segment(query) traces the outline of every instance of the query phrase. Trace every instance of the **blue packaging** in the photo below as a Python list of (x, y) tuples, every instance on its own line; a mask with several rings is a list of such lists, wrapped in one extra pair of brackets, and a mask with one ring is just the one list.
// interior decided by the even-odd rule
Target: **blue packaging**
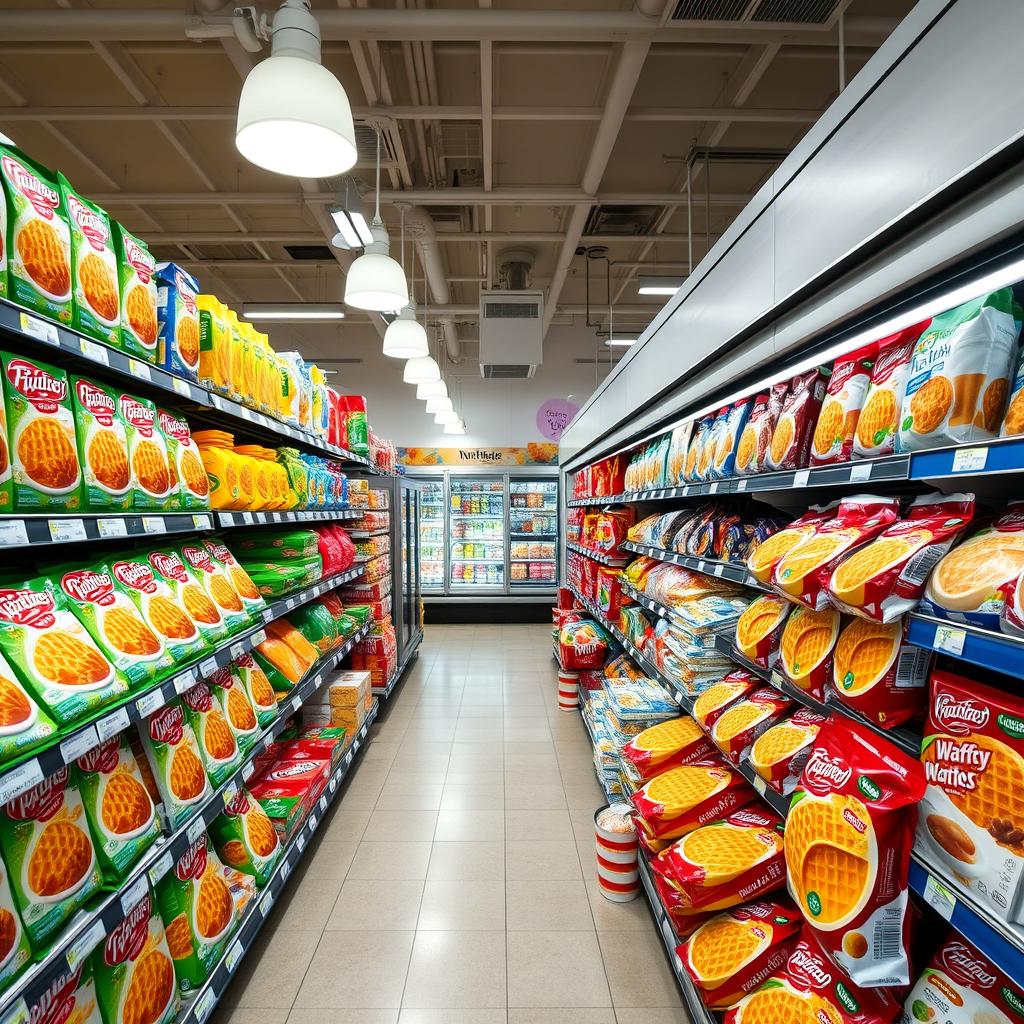
[(199, 319), (196, 300), (201, 288), (194, 277), (174, 263), (164, 262), (156, 264), (158, 330), (157, 347), (157, 363), (169, 372), (191, 381), (198, 382), (199, 355)]

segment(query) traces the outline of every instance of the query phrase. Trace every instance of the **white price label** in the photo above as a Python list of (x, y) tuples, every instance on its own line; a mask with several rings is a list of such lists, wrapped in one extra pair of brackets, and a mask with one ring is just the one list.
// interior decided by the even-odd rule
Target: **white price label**
[(82, 337), (80, 340), (80, 350), (83, 356), (93, 361), (100, 363), (105, 366), (109, 366), (109, 356), (106, 347), (98, 343)]
[(154, 885), (170, 871), (173, 864), (173, 858), (170, 851), (166, 851), (149, 869), (149, 874), (150, 882)]
[(260, 913), (265, 919), (273, 905), (274, 900), (274, 896), (273, 892), (268, 890), (259, 900), (258, 907)]
[(127, 523), (122, 519), (99, 519), (97, 522), (97, 529), (101, 538), (115, 538), (127, 536)]
[(229, 527), (235, 525), (233, 513), (219, 513), (219, 514), (220, 521), (222, 526), (227, 526)]
[(126, 708), (121, 707), (98, 721), (96, 725), (99, 740), (103, 741), (123, 731), (130, 723), (129, 715)]
[(860, 462), (854, 464), (851, 468), (849, 480), (852, 482), (861, 482), (869, 480), (872, 472), (872, 462)]
[(253, 525), (253, 514), (249, 512), (243, 512), (241, 516), (243, 524), (248, 525)]
[(810, 469), (802, 469), (795, 472), (793, 478), (793, 488), (800, 488), (806, 486), (809, 478)]
[(210, 516), (205, 514), (194, 514), (192, 517), (194, 527), (198, 530), (205, 530), (212, 529), (212, 524)]
[(263, 643), (267, 638), (266, 630), (260, 629), (255, 632), (251, 635), (250, 640), (253, 646)]
[(318, 825), (318, 819), (316, 815), (309, 815), (309, 826), (310, 832), (314, 832)]
[(319, 802), (321, 813), (327, 810), (326, 809), (328, 804), (326, 795), (322, 795)]
[(736, 491), (746, 491), (748, 484), (748, 479), (743, 477), (736, 480)]
[(148, 381), (152, 380), (151, 368), (148, 364), (129, 358), (129, 369), (132, 376)]
[(193, 1014), (198, 1022), (198, 1024), (204, 1024), (215, 1004), (217, 997), (215, 993), (211, 987), (205, 991), (195, 1002), (193, 1006)]
[(221, 397), (215, 394), (210, 396), (211, 401), (214, 407), (218, 410), (224, 412), (228, 411), (228, 407)]
[(717, 563), (714, 568), (714, 572), (713, 574), (717, 577), (721, 577), (724, 573), (725, 567), (723, 563)]
[(262, 610), (262, 617), (265, 622), (268, 622), (272, 620), (276, 617), (276, 613), (272, 607), (267, 607)]
[(51, 519), (48, 524), (51, 539), (55, 542), (68, 542), (83, 541), (87, 539), (84, 521), (80, 519)]
[(247, 782), (251, 777), (255, 770), (255, 764), (250, 761), (243, 769), (242, 774), (243, 780)]
[(152, 517), (142, 516), (142, 524), (144, 532), (148, 534), (162, 534), (166, 533), (167, 529), (165, 520), (161, 517)]
[(205, 831), (206, 827), (205, 820), (200, 816), (189, 825), (186, 835), (189, 843), (195, 843)]
[(206, 678), (210, 676), (217, 671), (218, 665), (216, 657), (211, 656), (199, 664), (199, 673), (201, 677)]
[(361, 743), (360, 739), (356, 739), (353, 745), (352, 752), (353, 754), (357, 752), (360, 747), (360, 743)]
[(755, 774), (752, 780), (753, 784), (753, 787), (758, 794), (764, 797), (766, 792), (766, 782), (763, 777), (755, 773)]
[[(304, 851), (306, 844), (305, 836), (300, 833), (295, 840), (300, 853)], [(288, 866), (285, 864), (282, 868), (282, 877), (286, 877), (285, 875), (284, 868)], [(311, 817), (311, 821), (316, 820)]]
[(28, 545), (29, 541), (25, 522), (19, 519), (0, 521), (0, 548)]
[(715, 481), (710, 484), (709, 489), (709, 493), (713, 494), (718, 492), (719, 486), (719, 481)]
[(942, 916), (947, 920), (951, 920), (957, 904), (957, 899), (954, 892), (933, 876), (929, 875), (926, 882), (923, 896), (926, 902)]
[(194, 670), (189, 670), (178, 675), (175, 679), (174, 684), (175, 692), (179, 695), (192, 688), (196, 683), (196, 678)]
[(296, 606), (296, 600), (293, 598), (288, 598), (285, 603), (286, 609), (289, 611), (293, 610)]
[(938, 650), (958, 656), (962, 655), (967, 634), (965, 630), (957, 627), (943, 625), (936, 627), (933, 647)]
[(68, 965), (72, 971), (89, 956), (104, 937), (105, 931), (103, 921), (98, 919), (93, 922), (68, 948), (65, 957)]
[(777, 671), (773, 670), (770, 675), (769, 680), (772, 686), (781, 691), (783, 689), (784, 679), (782, 675)]
[(244, 652), (244, 646), (240, 643), (235, 643), (230, 646), (229, 653), (232, 660), (235, 660), (242, 656)]
[(190, 398), (191, 396), (191, 390), (187, 381), (172, 375), (172, 386), (174, 391), (183, 397)]
[(56, 325), (22, 312), (19, 317), (21, 330), (31, 337), (49, 344), (56, 346), (60, 344), (59, 334)]
[(4, 803), (42, 781), (43, 775), (37, 758), (32, 759), (6, 772), (0, 780), (0, 803)]
[(136, 707), (140, 716), (147, 717), (164, 704), (164, 698), (161, 689), (158, 688), (152, 692), (143, 696), (136, 701)]
[(290, 702), (290, 711), (293, 712), (297, 711), (300, 707), (302, 702), (300, 696), (294, 696)]
[[(281, 866), (280, 870), (280, 874), (283, 882), (290, 876), (291, 865), (288, 861), (284, 861)], [(302, 838), (300, 834), (299, 839)], [(300, 845), (300, 851), (302, 848)]]
[(331, 778), (329, 785), (331, 792), (335, 792), (337, 788), (338, 782), (337, 775)]
[(234, 968), (244, 955), (244, 950), (240, 941), (236, 939), (229, 948), (225, 958), (225, 964), (229, 973), (234, 971)]
[(60, 745), (61, 754), (65, 763), (69, 764), (99, 744), (99, 738), (95, 726), (89, 726), (63, 741)]
[(123, 892), (120, 900), (123, 914), (128, 915), (140, 902), (148, 892), (149, 884), (147, 875), (143, 874), (135, 880), (130, 887)]
[(962, 472), (975, 472), (984, 469), (987, 461), (988, 448), (964, 448), (956, 451), (953, 458), (952, 469), (953, 473)]

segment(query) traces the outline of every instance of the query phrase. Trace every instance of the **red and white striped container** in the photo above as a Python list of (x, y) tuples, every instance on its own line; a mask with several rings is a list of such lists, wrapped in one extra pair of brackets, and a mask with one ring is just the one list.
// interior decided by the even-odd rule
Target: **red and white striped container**
[(638, 851), (638, 841), (633, 820), (633, 809), (629, 804), (618, 803), (601, 807), (594, 814), (597, 874), (602, 893), (610, 901), (627, 902), (635, 898), (639, 892)]
[(558, 706), (561, 711), (575, 711), (579, 705), (579, 673), (573, 672), (559, 671), (558, 676)]

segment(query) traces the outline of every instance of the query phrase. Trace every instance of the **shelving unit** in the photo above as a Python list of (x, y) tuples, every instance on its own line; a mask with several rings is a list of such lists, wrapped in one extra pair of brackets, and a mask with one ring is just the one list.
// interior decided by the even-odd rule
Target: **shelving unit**
[(757, 590), (768, 591), (742, 564), (687, 555), (649, 545), (627, 541), (622, 543), (621, 547), (636, 553), (681, 566), (706, 575), (742, 584)]
[(213, 512), (218, 527), (230, 527), (292, 523), (345, 521), (360, 518), (363, 510), (348, 508), (335, 510), (311, 510), (252, 512)]
[(627, 558), (613, 558), (573, 542), (567, 541), (566, 546), (568, 549), (585, 556), (603, 565), (611, 567), (620, 568), (624, 567), (630, 560)]

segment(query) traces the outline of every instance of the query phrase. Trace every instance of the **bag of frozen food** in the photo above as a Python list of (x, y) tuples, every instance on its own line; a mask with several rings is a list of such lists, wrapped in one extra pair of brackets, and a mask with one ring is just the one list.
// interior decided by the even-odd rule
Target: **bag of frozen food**
[(811, 506), (806, 513), (790, 523), (787, 527), (760, 543), (747, 558), (747, 569), (761, 584), (768, 584), (771, 580), (776, 566), (786, 554), (813, 534), (820, 525), (834, 517), (840, 503), (836, 501), (828, 505)]
[(834, 648), (839, 635), (841, 620), (839, 612), (829, 607), (816, 611), (800, 606), (795, 606), (787, 619), (779, 644), (779, 656), (776, 667), (792, 685), (818, 700), (824, 700), (826, 683), (831, 679)]
[[(685, 482), (686, 477), (685, 470), (686, 459), (693, 427), (692, 420), (673, 428), (670, 437), (666, 469), (665, 482), (666, 486), (675, 486)], [(627, 483), (626, 490), (630, 489)]]
[(794, 377), (779, 412), (768, 450), (765, 469), (776, 471), (801, 468), (807, 465), (810, 445), (830, 371), (824, 367), (817, 367)]
[(737, 475), (747, 475), (768, 471), (768, 453), (781, 409), (791, 384), (787, 381), (774, 384), (755, 399), (737, 447), (735, 468)]
[(720, 443), (724, 441), (727, 429), (727, 423), (730, 406), (724, 406), (716, 413), (709, 433), (698, 463), (698, 474), (701, 480), (709, 480), (715, 477), (714, 469)]
[(705, 459), (705, 451), (708, 447), (712, 427), (715, 421), (715, 414), (711, 413), (701, 418), (694, 427), (693, 434), (687, 453), (685, 468), (685, 479), (689, 482), (697, 481), (705, 478), (702, 474), (702, 467), (705, 473), (710, 461), (710, 453)]
[(751, 661), (766, 668), (772, 668), (779, 656), (781, 636), (786, 619), (793, 606), (789, 600), (774, 594), (763, 594), (755, 598), (740, 617), (736, 624), (735, 643), (740, 653)]
[(793, 701), (772, 687), (761, 687), (734, 704), (718, 717), (711, 731), (711, 737), (716, 746), (726, 758), (734, 764), (745, 761), (756, 739), (782, 718), (793, 707)]
[(754, 771), (778, 792), (787, 796), (795, 789), (820, 727), (828, 718), (808, 708), (797, 708), (794, 714), (777, 722), (758, 736), (749, 751), (749, 762)]
[(719, 479), (733, 476), (736, 472), (736, 453), (739, 439), (742, 435), (753, 405), (753, 399), (747, 398), (736, 401), (727, 411), (716, 444), (711, 473), (714, 478)]
[(846, 462), (851, 458), (856, 428), (870, 383), (872, 370), (878, 353), (878, 343), (872, 343), (853, 352), (837, 357), (833, 365), (813, 436), (809, 461), (812, 466)]

